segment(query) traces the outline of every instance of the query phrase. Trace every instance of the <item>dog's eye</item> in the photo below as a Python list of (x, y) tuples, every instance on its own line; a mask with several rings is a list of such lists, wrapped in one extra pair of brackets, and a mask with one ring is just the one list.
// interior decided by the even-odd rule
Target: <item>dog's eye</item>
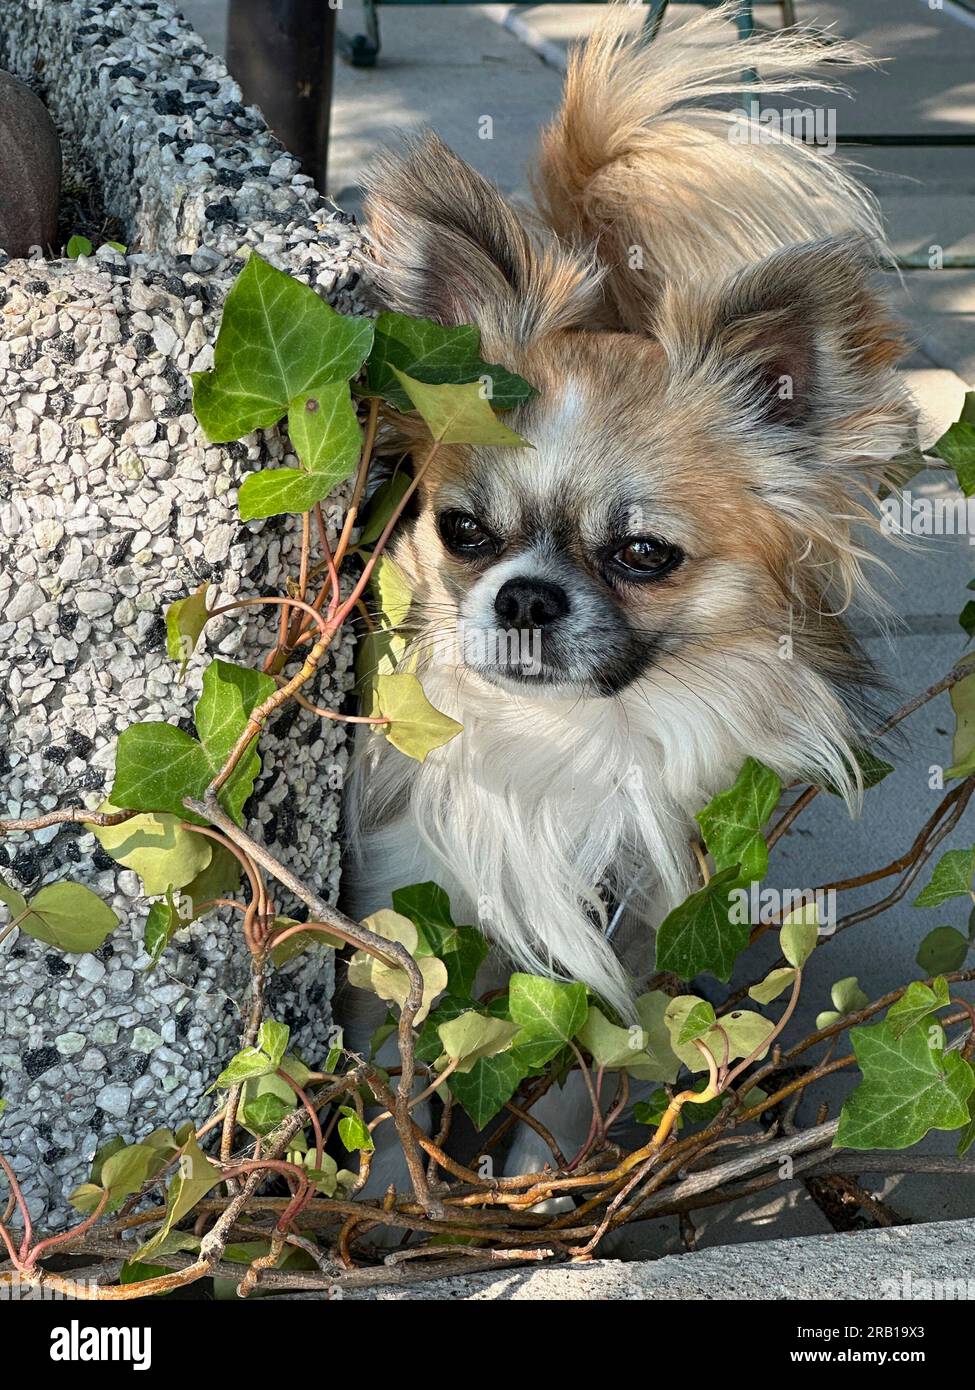
[(442, 513), (438, 519), (438, 527), (441, 537), (448, 549), (459, 555), (472, 557), (495, 551), (496, 547), (493, 537), (486, 531), (474, 517), (467, 513), (457, 510)]
[(679, 547), (651, 537), (638, 537), (629, 539), (612, 557), (612, 567), (622, 577), (632, 580), (657, 579), (674, 569), (685, 558)]

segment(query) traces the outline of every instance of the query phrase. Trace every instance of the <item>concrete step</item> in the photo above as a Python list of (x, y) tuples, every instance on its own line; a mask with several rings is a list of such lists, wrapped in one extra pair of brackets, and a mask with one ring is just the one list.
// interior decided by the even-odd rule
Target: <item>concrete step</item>
[[(381, 1285), (341, 1290), (345, 1301), (636, 1301), (861, 1300), (866, 1297), (910, 1301), (973, 1297), (972, 1268), (975, 1261), (975, 1223), (969, 1220), (795, 1239), (762, 1241), (751, 1246), (727, 1246), (641, 1263), (599, 1260), (584, 1263), (493, 1271), (409, 1285)], [(286, 1296), (291, 1300), (321, 1299), (321, 1292)]]

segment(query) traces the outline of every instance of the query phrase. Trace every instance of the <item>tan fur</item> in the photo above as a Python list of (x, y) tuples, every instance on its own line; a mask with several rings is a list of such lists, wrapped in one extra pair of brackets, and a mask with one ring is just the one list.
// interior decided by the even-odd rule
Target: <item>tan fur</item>
[[(614, 5), (586, 44), (573, 51), (560, 112), (543, 134), (534, 187), (544, 221), (567, 240), (594, 244), (607, 271), (605, 285), (621, 323), (635, 330), (645, 326), (663, 287), (674, 279), (689, 280), (718, 268), (727, 273), (783, 246), (854, 228), (879, 239), (882, 225), (874, 202), (837, 164), (817, 150), (771, 132), (758, 144), (761, 127), (744, 115), (752, 98), (835, 84), (820, 69), (864, 61), (863, 51), (843, 42), (826, 46), (798, 28), (736, 44), (729, 24), (737, 7), (734, 0), (644, 44), (627, 5)], [(744, 70), (754, 63), (759, 74), (748, 79)], [(725, 108), (740, 106), (737, 118)]]

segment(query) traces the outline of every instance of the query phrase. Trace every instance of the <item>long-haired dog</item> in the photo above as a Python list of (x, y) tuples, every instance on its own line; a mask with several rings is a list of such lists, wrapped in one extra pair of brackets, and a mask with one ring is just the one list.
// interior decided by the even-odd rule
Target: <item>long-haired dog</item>
[[(916, 411), (895, 370), (904, 349), (870, 277), (883, 241), (872, 199), (825, 154), (731, 108), (749, 64), (759, 71), (752, 93), (798, 90), (816, 70), (858, 55), (792, 30), (739, 45), (731, 40), (728, 5), (647, 46), (628, 34), (625, 8), (613, 10), (570, 64), (561, 110), (544, 134), (534, 183), (538, 211), (525, 221), (497, 190), (429, 133), (381, 161), (370, 182), (367, 212), (379, 294), (389, 308), (481, 329), (483, 356), (521, 373), (539, 394), (504, 418), (534, 449), (443, 447), (421, 486), (416, 514), (400, 527), (393, 555), (411, 584), (421, 679), (432, 703), (461, 722), (464, 732), (418, 765), (376, 737), (363, 738), (351, 787), (352, 905), (360, 914), (388, 904), (392, 888), (432, 878), (448, 891), (458, 920), (475, 921), (516, 968), (579, 979), (629, 1017), (635, 979), (652, 967), (652, 927), (697, 884), (691, 848), (693, 815), (754, 756), (787, 779), (828, 779), (857, 808), (857, 699), (870, 673), (841, 615), (868, 592), (862, 526), (876, 516), (871, 481), (916, 440)], [(538, 634), (537, 660), (489, 638), (499, 630)]]

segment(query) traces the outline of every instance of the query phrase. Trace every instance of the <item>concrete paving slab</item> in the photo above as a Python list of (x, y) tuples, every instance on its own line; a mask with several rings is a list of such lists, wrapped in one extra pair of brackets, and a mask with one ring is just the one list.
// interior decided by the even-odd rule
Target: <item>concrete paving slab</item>
[(926, 196), (955, 195), (969, 197), (975, 194), (975, 159), (971, 151), (963, 148), (910, 146), (888, 147), (854, 144), (840, 147), (840, 156), (855, 169), (858, 175), (884, 202), (892, 196)]
[(935, 364), (953, 371), (963, 381), (971, 385), (975, 384), (975, 270), (944, 269), (931, 271), (907, 271), (899, 285), (891, 276), (891, 295), (899, 310), (911, 324), (918, 344)]
[(961, 193), (930, 193), (925, 189), (885, 196), (882, 201), (885, 225), (891, 246), (900, 260), (920, 269), (939, 268), (975, 268), (975, 197)]
[[(950, 1221), (925, 1226), (771, 1241), (751, 1246), (728, 1246), (641, 1263), (624, 1263), (614, 1260), (467, 1275), (402, 1288), (392, 1286), (343, 1290), (343, 1301), (708, 1301), (817, 1300), (842, 1301), (875, 1298), (908, 1301), (971, 1299), (975, 1294), (975, 1221)], [(296, 1299), (321, 1299), (321, 1294), (291, 1295)]]

